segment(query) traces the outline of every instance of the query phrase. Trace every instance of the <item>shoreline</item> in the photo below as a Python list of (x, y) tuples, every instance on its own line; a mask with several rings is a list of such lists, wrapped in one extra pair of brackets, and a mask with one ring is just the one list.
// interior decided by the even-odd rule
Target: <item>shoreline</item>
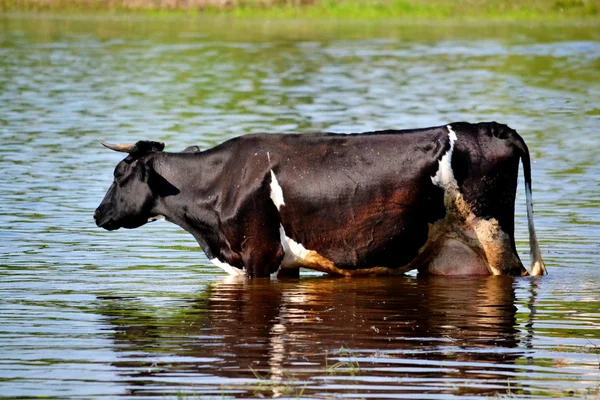
[[(259, 2), (247, 0), (233, 3), (229, 0), (108, 0), (0, 0), (0, 14), (58, 14), (62, 16), (77, 15), (87, 15), (163, 17), (221, 17), (239, 19), (308, 20), (388, 21), (427, 22), (483, 23), (494, 22), (568, 22), (572, 21), (593, 22), (600, 22), (600, 1), (596, 0), (587, 2), (575, 0), (556, 1), (534, 0), (527, 4), (514, 0), (484, 0), (477, 3), (451, 2), (447, 0), (376, 0), (368, 2), (361, 0), (312, 0), (312, 4), (294, 5), (301, 4), (301, 0), (279, 2), (271, 1)], [(462, 7), (467, 3), (470, 8)]]

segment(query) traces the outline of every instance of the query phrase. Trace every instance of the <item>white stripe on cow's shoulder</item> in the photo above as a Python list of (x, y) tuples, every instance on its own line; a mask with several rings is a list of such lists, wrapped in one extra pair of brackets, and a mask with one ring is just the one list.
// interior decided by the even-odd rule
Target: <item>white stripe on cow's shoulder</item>
[(217, 258), (210, 259), (210, 261), (217, 266), (221, 268), (230, 275), (237, 276), (244, 275), (244, 271), (240, 269), (234, 267), (226, 263), (221, 261)]
[(270, 196), (277, 209), (280, 210), (280, 206), (285, 205), (282, 189), (278, 182), (274, 172), (271, 170)]
[[(287, 237), (284, 230), (283, 225), (280, 224), (279, 233), (280, 231), (280, 242), (283, 248), (284, 256), (280, 264), (280, 268), (297, 268), (301, 261), (305, 259), (309, 251), (305, 249), (302, 245)], [(270, 197), (279, 212), (281, 206), (285, 205), (282, 189), (278, 182), (275, 174), (273, 170), (271, 170)]]
[(457, 139), (457, 136), (450, 125), (446, 125), (449, 132), (448, 137), (449, 137), (450, 147), (446, 153), (442, 157), (439, 161), (439, 168), (435, 176), (431, 178), (433, 183), (439, 187), (446, 188), (458, 185), (456, 180), (451, 166), (452, 156), (454, 150), (454, 146)]
[[(284, 256), (279, 266), (284, 269), (291, 269), (298, 268), (304, 259), (305, 260), (309, 252), (304, 246), (287, 237), (282, 224), (280, 224), (279, 233), (280, 231), (280, 242), (284, 251)], [(278, 182), (275, 174), (273, 170), (271, 170), (270, 196), (275, 206), (280, 210), (281, 206), (285, 205), (282, 189)]]
[[(312, 252), (308, 250), (301, 244), (286, 236), (285, 230), (282, 224), (280, 224), (279, 233), (280, 231), (280, 242), (284, 251), (284, 256), (280, 264), (280, 268), (285, 269), (294, 269), (299, 268)], [(273, 170), (271, 170), (270, 196), (277, 209), (280, 210), (281, 206), (285, 205), (282, 189), (278, 182), (275, 174)]]

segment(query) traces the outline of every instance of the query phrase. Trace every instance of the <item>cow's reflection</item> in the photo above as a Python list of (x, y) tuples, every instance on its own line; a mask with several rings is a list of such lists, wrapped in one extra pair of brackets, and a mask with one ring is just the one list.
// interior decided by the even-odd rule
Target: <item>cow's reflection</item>
[[(118, 349), (139, 354), (163, 355), (182, 362), (170, 362), (169, 366), (150, 371), (157, 380), (164, 369), (191, 374), (208, 374), (224, 378), (247, 378), (252, 376), (251, 371), (259, 371), (265, 378), (278, 379), (290, 374), (301, 380), (310, 380), (313, 375), (325, 374), (326, 354), (335, 359), (337, 350), (344, 347), (358, 358), (363, 375), (373, 377), (395, 376), (447, 380), (456, 384), (456, 380), (500, 378), (522, 353), (516, 349), (518, 342), (514, 285), (512, 277), (493, 276), (484, 278), (409, 277), (349, 279), (328, 277), (278, 281), (227, 278), (213, 283), (197, 298), (154, 313), (144, 310), (140, 303), (132, 300), (111, 300), (104, 310), (114, 327)], [(116, 365), (131, 373), (136, 370), (136, 362), (127, 357)], [(470, 392), (487, 390), (464, 388)], [(136, 385), (141, 385), (142, 381), (135, 379)]]

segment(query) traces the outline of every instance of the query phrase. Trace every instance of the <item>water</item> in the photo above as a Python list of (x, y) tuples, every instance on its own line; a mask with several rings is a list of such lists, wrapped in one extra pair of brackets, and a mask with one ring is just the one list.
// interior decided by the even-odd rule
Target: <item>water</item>
[[(329, 397), (480, 398), (511, 397), (600, 397), (600, 276), (597, 270), (600, 251), (600, 159), (600, 30), (597, 25), (469, 25), (369, 23), (234, 22), (225, 20), (0, 15), (0, 227), (0, 396), (66, 398)], [(119, 155), (102, 148), (97, 141), (132, 142), (139, 139), (162, 140), (175, 152), (195, 143), (205, 149), (235, 135), (256, 131), (355, 131), (432, 126), (460, 120), (499, 120), (522, 133), (532, 151), (536, 225), (550, 275), (540, 279), (503, 277), (436, 279), (415, 278), (338, 279), (306, 271), (300, 280), (247, 281), (228, 278), (208, 261), (187, 232), (159, 221), (134, 231), (107, 232), (96, 228), (91, 217), (109, 185)], [(523, 260), (529, 260), (523, 188), (518, 184), (516, 241)]]

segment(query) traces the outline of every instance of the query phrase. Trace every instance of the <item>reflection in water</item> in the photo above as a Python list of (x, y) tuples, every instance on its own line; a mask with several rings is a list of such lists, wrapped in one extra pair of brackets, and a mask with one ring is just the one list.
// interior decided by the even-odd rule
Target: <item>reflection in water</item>
[[(347, 391), (359, 382), (379, 381), (386, 386), (385, 392), (408, 393), (417, 386), (422, 390), (441, 393), (494, 393), (504, 389), (501, 379), (516, 368), (515, 361), (524, 354), (518, 349), (514, 278), (496, 276), (484, 278), (424, 278), (400, 277), (377, 279), (316, 278), (286, 281), (250, 280), (228, 278), (215, 282), (195, 300), (175, 309), (166, 309), (154, 316), (134, 299), (105, 299), (103, 312), (115, 331), (116, 348), (126, 354), (115, 365), (126, 375), (130, 375), (131, 386), (143, 394), (168, 377), (184, 380), (198, 374), (205, 376), (207, 385), (214, 388), (215, 383), (236, 382), (235, 378), (251, 379), (255, 370), (264, 378), (277, 381), (291, 378), (308, 383), (306, 390), (316, 395), (340, 379), (346, 385), (335, 390)], [(328, 377), (327, 366), (350, 358), (360, 366), (351, 383), (346, 382), (348, 371), (341, 370)], [(168, 362), (151, 365), (147, 355), (168, 357)], [(149, 364), (149, 369), (140, 376), (140, 362)], [(194, 391), (201, 392), (208, 387), (194, 385)]]

